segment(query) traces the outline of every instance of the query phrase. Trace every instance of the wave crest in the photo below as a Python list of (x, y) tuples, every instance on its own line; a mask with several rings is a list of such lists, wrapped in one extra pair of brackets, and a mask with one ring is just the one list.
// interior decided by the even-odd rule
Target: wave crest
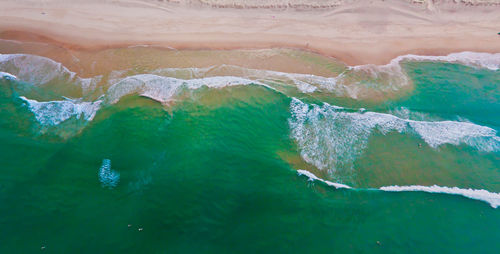
[(403, 133), (414, 133), (423, 139), (430, 147), (435, 148), (445, 144), (459, 145), (466, 144), (484, 152), (493, 152), (500, 151), (500, 137), (496, 136), (496, 131), (488, 127), (466, 122), (444, 121), (437, 121), (433, 122), (404, 119), (386, 113), (366, 112), (361, 111), (355, 112), (350, 112), (345, 109), (330, 105), (326, 103), (322, 106), (316, 105), (309, 105), (293, 97), (290, 104), (291, 116), (289, 122), (292, 138), (297, 142), (301, 155), (304, 160), (320, 169), (335, 172), (338, 168), (350, 169), (356, 158), (362, 154), (363, 150), (367, 147), (368, 139), (374, 130), (378, 130), (384, 135), (392, 131)]
[[(500, 193), (489, 192), (489, 191), (482, 189), (479, 190), (470, 188), (466, 189), (455, 187), (446, 187), (435, 185), (431, 186), (411, 185), (409, 186), (384, 186), (379, 188), (379, 190), (390, 192), (408, 192), (410, 191), (447, 194), (456, 195), (460, 195), (472, 199), (483, 201), (489, 203), (492, 208), (497, 208), (500, 204)], [(298, 176), (303, 175), (307, 177), (309, 181), (319, 181), (327, 184), (336, 188), (354, 189), (351, 187), (343, 184), (335, 183), (321, 179), (312, 173), (306, 170), (297, 170)], [(358, 190), (374, 190), (372, 189), (355, 189)]]
[(320, 181), (327, 184), (327, 185), (332, 186), (338, 189), (340, 188), (351, 189), (353, 188), (349, 186), (344, 184), (331, 182), (331, 181), (324, 180), (318, 177), (312, 173), (306, 170), (297, 170), (298, 174), (299, 175), (303, 175), (308, 177), (309, 179), (309, 181), (316, 181), (314, 180)]
[(445, 187), (436, 185), (430, 186), (412, 185), (410, 186), (385, 186), (380, 188), (380, 190), (394, 192), (401, 192), (416, 191), (432, 193), (441, 193), (446, 194), (459, 195), (473, 199), (480, 200), (489, 203), (493, 208), (497, 208), (500, 204), (500, 193), (493, 193), (483, 189), (478, 190), (476, 189), (464, 189), (456, 187)]
[(34, 115), (37, 121), (43, 126), (52, 126), (57, 125), (73, 117), (77, 119), (82, 118), (87, 121), (91, 121), (94, 117), (101, 105), (101, 101), (91, 102), (80, 102), (68, 100), (61, 101), (57, 101), (39, 102), (35, 100), (28, 99), (22, 96), (20, 98), (25, 102), (26, 102), (29, 109)]
[(9, 73), (0, 71), (0, 78), (10, 80), (16, 80), (17, 78), (16, 76)]
[[(456, 63), (474, 67), (495, 70), (500, 69), (500, 53), (495, 54), (468, 52), (450, 54), (446, 56), (430, 56), (406, 55), (395, 58), (387, 65), (373, 65), (373, 64), (354, 66), (339, 65), (332, 77), (326, 77), (308, 74), (289, 73), (266, 70), (252, 69), (230, 65), (224, 65), (201, 68), (167, 68), (154, 70), (149, 74), (142, 74), (126, 77), (127, 71), (113, 71), (106, 82), (108, 86), (130, 82), (129, 87), (121, 87), (123, 93), (127, 90), (136, 91), (156, 100), (164, 101), (171, 96), (170, 92), (176, 91), (179, 82), (185, 82), (194, 87), (200, 82), (210, 87), (220, 87), (221, 84), (234, 82), (244, 84), (252, 83), (282, 90), (276, 81), (283, 83), (295, 88), (298, 93), (313, 93), (317, 92), (330, 93), (340, 97), (349, 97), (355, 99), (376, 99), (396, 95), (403, 89), (411, 88), (411, 81), (401, 66), (402, 61), (435, 61)], [(91, 78), (81, 78), (59, 63), (45, 57), (23, 54), (0, 54), (0, 70), (12, 74), (22, 81), (36, 85), (40, 85), (57, 82), (72, 85), (80, 90), (83, 96), (87, 95), (95, 90), (102, 79), (102, 75)], [(161, 91), (158, 87), (159, 82), (170, 86)], [(143, 82), (156, 82), (156, 84), (148, 85)], [(211, 86), (209, 82), (220, 82)], [(228, 72), (233, 75), (226, 76)]]
[(194, 79), (186, 80), (149, 74), (141, 74), (124, 78), (111, 86), (106, 93), (106, 99), (108, 103), (113, 104), (117, 102), (123, 96), (136, 93), (142, 96), (144, 96), (163, 103), (167, 103), (184, 88), (187, 89), (198, 89), (202, 87), (215, 88), (219, 88), (242, 85), (257, 84), (267, 86), (258, 82), (242, 78), (229, 76), (219, 77), (210, 77), (198, 79)]

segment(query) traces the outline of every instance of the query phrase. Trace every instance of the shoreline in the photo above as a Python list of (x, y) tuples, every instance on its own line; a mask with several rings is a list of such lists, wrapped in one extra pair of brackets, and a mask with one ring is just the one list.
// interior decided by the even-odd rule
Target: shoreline
[(350, 65), (374, 64), (381, 65), (386, 64), (396, 57), (409, 54), (441, 56), (456, 52), (471, 51), (475, 52), (500, 53), (500, 38), (495, 24), (500, 24), (500, 16), (495, 15), (495, 11), (500, 11), (500, 6), (478, 6), (474, 7), (458, 5), (453, 8), (448, 7), (433, 11), (420, 4), (413, 4), (398, 0), (375, 1), (369, 4), (355, 2), (330, 9), (309, 11), (257, 9), (225, 9), (164, 3), (160, 6), (146, 0), (115, 2), (89, 1), (85, 3), (62, 3), (55, 0), (47, 1), (43, 4), (30, 4), (31, 0), (14, 1), (8, 0), (0, 11), (0, 38), (24, 41), (43, 41), (66, 49), (91, 51), (140, 45), (187, 50), (221, 50), (286, 48), (303, 50), (334, 58)]

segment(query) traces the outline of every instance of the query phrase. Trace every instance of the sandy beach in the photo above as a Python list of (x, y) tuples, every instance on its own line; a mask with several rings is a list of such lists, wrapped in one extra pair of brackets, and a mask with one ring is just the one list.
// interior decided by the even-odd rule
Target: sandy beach
[(44, 40), (69, 49), (88, 50), (135, 45), (151, 45), (181, 49), (244, 49), (293, 48), (306, 50), (336, 58), (350, 65), (367, 64), (384, 64), (399, 55), (410, 54), (441, 55), (463, 51), (489, 52), (493, 53), (500, 52), (499, 15), (500, 8), (499, 1), (417, 1), (395, 0), (351, 1), (331, 0), (303, 2), (297, 0), (289, 1), (174, 1), (128, 0), (114, 1), (4, 0), (0, 12), (0, 38), (22, 40)]
[(500, 0), (0, 0), (0, 253), (96, 253), (271, 254), (426, 253), (453, 254), (500, 253)]

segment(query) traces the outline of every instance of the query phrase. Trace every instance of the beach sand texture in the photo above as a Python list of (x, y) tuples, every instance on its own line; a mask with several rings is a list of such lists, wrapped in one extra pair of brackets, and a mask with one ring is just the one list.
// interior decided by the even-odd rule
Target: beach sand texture
[(411, 54), (442, 55), (461, 51), (500, 52), (499, 22), (500, 0), (427, 1), (381, 0), (364, 1), (356, 0), (315, 0), (311, 1), (285, 0), (264, 1), (260, 0), (244, 1), (211, 0), (191, 1), (125, 0), (118, 1), (76, 0), (72, 1), (50, 0), (41, 1), (25, 0), (4, 0), (0, 12), (0, 38), (29, 40), (35, 38), (27, 33), (37, 34), (37, 40), (42, 36), (66, 48), (81, 49), (95, 49), (134, 45), (152, 45), (182, 49), (237, 49), (292, 48), (307, 50), (336, 58), (350, 65), (373, 63), (384, 64), (399, 55)]

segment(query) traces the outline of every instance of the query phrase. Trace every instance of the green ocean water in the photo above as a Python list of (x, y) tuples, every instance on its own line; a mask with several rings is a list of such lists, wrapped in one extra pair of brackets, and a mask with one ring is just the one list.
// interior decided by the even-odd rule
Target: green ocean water
[[(321, 91), (302, 93), (288, 83), (277, 81), (211, 88), (206, 85), (191, 89), (176, 90), (174, 99), (163, 104), (150, 98), (163, 93), (171, 80), (152, 80), (139, 77), (106, 82), (101, 79), (95, 90), (81, 91), (81, 81), (59, 69), (55, 70), (63, 76), (45, 78), (55, 68), (51, 65), (21, 74), (26, 65), (2, 65), (0, 71), (17, 73), (18, 79), (3, 77), (0, 83), (0, 253), (408, 253), (497, 253), (500, 248), (500, 211), (492, 207), (500, 201), (500, 137), (500, 71), (442, 62), (405, 62), (401, 65), (413, 84), (413, 89), (403, 89), (383, 100), (363, 100)], [(482, 199), (440, 193), (383, 191), (376, 188), (396, 185), (444, 186), (489, 191)], [(89, 102), (104, 101), (91, 119), (73, 107), (82, 101), (46, 104), (41, 108), (29, 107), (46, 101), (65, 101), (63, 96)], [(296, 173), (300, 169), (307, 170), (324, 179), (349, 185), (354, 189), (335, 188)], [(362, 84), (370, 89), (383, 89), (384, 82)], [(114, 102), (112, 92), (123, 94)], [(133, 86), (139, 78), (141, 89)], [(53, 119), (65, 119), (55, 125)], [(117, 88), (109, 85), (118, 83), (123, 85)]]

